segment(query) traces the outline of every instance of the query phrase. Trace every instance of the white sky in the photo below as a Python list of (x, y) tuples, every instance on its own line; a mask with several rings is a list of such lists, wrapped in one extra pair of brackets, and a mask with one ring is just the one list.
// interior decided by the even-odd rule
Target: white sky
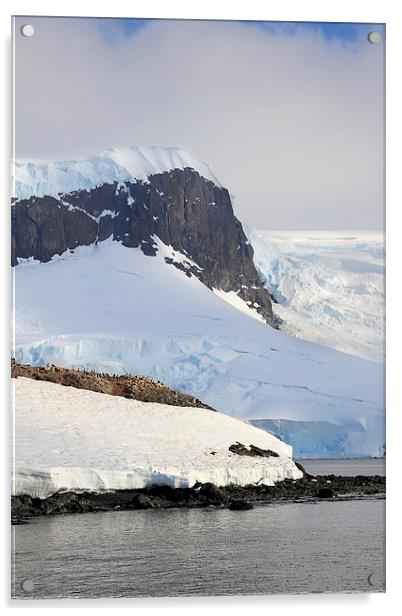
[(230, 22), (153, 21), (128, 35), (117, 20), (29, 18), (36, 30), (32, 38), (21, 37), (19, 28), (28, 18), (16, 18), (15, 157), (68, 160), (119, 145), (158, 145), (182, 147), (208, 163), (233, 196), (237, 217), (254, 227), (276, 229), (381, 229), (383, 224), (383, 43), (374, 46), (367, 42), (367, 33), (379, 27), (359, 26), (356, 40), (325, 36), (321, 30), (304, 25), (294, 29), (284, 26), (265, 28), (258, 24)]

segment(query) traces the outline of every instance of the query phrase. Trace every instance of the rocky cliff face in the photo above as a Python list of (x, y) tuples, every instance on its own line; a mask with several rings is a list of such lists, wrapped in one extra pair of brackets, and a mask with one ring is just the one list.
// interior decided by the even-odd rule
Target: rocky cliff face
[(102, 241), (110, 237), (128, 247), (140, 247), (145, 255), (154, 256), (157, 251), (157, 238), (189, 259), (185, 263), (166, 258), (167, 262), (186, 271), (187, 275), (195, 275), (208, 287), (235, 292), (261, 315), (269, 324), (274, 325), (270, 295), (260, 280), (253, 262), (253, 250), (246, 237), (241, 224), (234, 214), (228, 191), (203, 177), (191, 168), (184, 168), (151, 175), (146, 183), (140, 180), (104, 184), (92, 189), (75, 191), (55, 197), (47, 196), (16, 200), (12, 210), (12, 264), (17, 265), (20, 258), (32, 258), (45, 262), (69, 249)]

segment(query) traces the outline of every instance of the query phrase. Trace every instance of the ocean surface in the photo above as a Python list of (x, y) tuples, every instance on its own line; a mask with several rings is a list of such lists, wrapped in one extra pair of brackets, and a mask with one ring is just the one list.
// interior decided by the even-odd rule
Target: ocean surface
[[(259, 505), (252, 510), (242, 512), (211, 508), (131, 511), (89, 514), (74, 514), (33, 519), (29, 524), (13, 526), (13, 563), (12, 596), (19, 598), (79, 598), (207, 595), (360, 592), (380, 592), (385, 590), (385, 500), (378, 497), (360, 499), (340, 499), (323, 501), (287, 502)], [(382, 474), (374, 470), (376, 461), (322, 460), (322, 469), (330, 467), (335, 474), (351, 474), (351, 462), (356, 463), (356, 474)], [(315, 470), (305, 461), (306, 469), (319, 474), (318, 461), (314, 461)]]
[(298, 460), (308, 472), (314, 475), (327, 475), (331, 474), (343, 476), (373, 475), (385, 476), (385, 472), (386, 466), (385, 459), (322, 459)]

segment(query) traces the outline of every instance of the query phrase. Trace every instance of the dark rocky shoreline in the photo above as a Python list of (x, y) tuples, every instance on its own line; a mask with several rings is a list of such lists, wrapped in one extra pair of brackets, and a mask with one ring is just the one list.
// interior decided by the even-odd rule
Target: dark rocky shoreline
[(129, 510), (212, 506), (229, 508), (233, 510), (243, 510), (252, 508), (251, 503), (269, 503), (277, 501), (298, 501), (308, 498), (335, 498), (345, 496), (356, 498), (377, 495), (385, 495), (386, 479), (381, 476), (362, 476), (350, 477), (327, 475), (313, 477), (306, 474), (304, 478), (296, 481), (286, 480), (273, 486), (259, 485), (217, 487), (211, 483), (197, 484), (193, 487), (185, 489), (154, 485), (143, 489), (100, 493), (86, 492), (79, 493), (69, 492), (55, 494), (45, 499), (34, 498), (26, 495), (12, 497), (12, 523), (16, 524), (25, 523), (29, 517), (75, 513), (102, 512), (118, 510)]

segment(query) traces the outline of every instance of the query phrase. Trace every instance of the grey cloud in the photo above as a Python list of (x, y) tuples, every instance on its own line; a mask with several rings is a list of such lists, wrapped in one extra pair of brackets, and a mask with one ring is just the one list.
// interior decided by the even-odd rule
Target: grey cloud
[(106, 39), (97, 22), (86, 19), (29, 18), (35, 27), (35, 35), (29, 40), (19, 36), (19, 26), (27, 21), (19, 17), (16, 21), (16, 78), (15, 141), (17, 158), (65, 159), (78, 157), (117, 145), (158, 145), (182, 147), (210, 164), (215, 173), (234, 195), (236, 212), (241, 219), (254, 227), (278, 229), (374, 229), (383, 227), (383, 45), (348, 45), (325, 41), (317, 33), (301, 29), (297, 35), (264, 33), (258, 26), (245, 26), (237, 23), (154, 21), (136, 32), (135, 36)]

